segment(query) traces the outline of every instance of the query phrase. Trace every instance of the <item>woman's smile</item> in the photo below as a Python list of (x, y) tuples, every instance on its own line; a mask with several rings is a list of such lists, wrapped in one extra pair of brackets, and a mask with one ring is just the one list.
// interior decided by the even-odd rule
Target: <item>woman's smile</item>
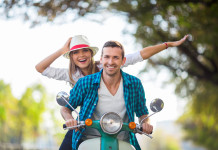
[(71, 57), (72, 57), (75, 64), (77, 66), (82, 69), (87, 68), (89, 65), (91, 61), (92, 55), (91, 50), (84, 48), (85, 49), (81, 49), (73, 51)]

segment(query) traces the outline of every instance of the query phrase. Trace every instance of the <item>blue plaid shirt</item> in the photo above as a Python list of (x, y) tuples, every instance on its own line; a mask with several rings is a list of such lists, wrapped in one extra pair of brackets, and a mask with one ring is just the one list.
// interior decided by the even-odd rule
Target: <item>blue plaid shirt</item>
[[(84, 121), (88, 118), (92, 118), (91, 117), (95, 109), (98, 102), (98, 90), (100, 86), (101, 77), (102, 73), (102, 69), (100, 72), (80, 78), (76, 84), (75, 85), (73, 89), (71, 89), (70, 94), (69, 103), (75, 108), (77, 108), (77, 106), (81, 106), (79, 114), (80, 118), (80, 121)], [(148, 114), (148, 110), (146, 106), (145, 105), (146, 100), (144, 90), (141, 81), (137, 78), (126, 73), (125, 73), (121, 70), (123, 81), (124, 98), (126, 107), (127, 109), (127, 114), (129, 118), (129, 122), (134, 122), (134, 113), (135, 113), (137, 117)], [(78, 143), (82, 136), (82, 132), (86, 129), (82, 129), (81, 132), (75, 132), (74, 130), (72, 137), (72, 149), (75, 150), (77, 149)], [(136, 137), (134, 133), (129, 133), (130, 139), (130, 143), (138, 150), (140, 150), (140, 147), (137, 141)], [(67, 107), (72, 110), (68, 105)]]

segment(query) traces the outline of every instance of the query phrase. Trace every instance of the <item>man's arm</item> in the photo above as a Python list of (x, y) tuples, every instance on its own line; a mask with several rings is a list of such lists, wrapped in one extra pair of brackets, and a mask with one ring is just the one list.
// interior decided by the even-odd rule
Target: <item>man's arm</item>
[[(80, 106), (82, 105), (83, 97), (82, 98), (83, 92), (86, 90), (82, 90), (86, 87), (84, 86), (86, 85), (82, 86), (81, 85), (82, 80), (80, 78), (75, 85), (70, 91), (69, 102), (70, 105), (75, 109), (78, 107), (76, 106)], [(78, 125), (77, 124), (77, 120), (74, 119), (72, 115), (72, 111), (73, 111), (71, 107), (68, 105), (66, 105), (61, 108), (60, 112), (62, 116), (66, 122), (66, 126), (69, 127)], [(77, 129), (76, 130), (77, 132)]]
[[(151, 125), (150, 125), (149, 121), (150, 123), (149, 118), (148, 118), (144, 120), (142, 124), (143, 133), (144, 132), (148, 134), (151, 134), (153, 130), (153, 126)], [(143, 116), (139, 117), (139, 124), (141, 121), (142, 120), (149, 115), (141, 115)]]
[(72, 111), (66, 107), (64, 106), (62, 106), (60, 111), (62, 116), (65, 121), (70, 119), (74, 119), (72, 115)]
[(77, 125), (77, 121), (73, 118), (72, 113), (72, 111), (66, 107), (62, 106), (60, 111), (62, 116), (66, 122), (66, 126), (68, 127), (75, 126)]

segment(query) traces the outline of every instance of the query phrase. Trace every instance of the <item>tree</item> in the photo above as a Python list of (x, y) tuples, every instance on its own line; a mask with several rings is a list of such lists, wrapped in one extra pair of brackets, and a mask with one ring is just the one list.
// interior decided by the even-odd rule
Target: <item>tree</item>
[(48, 0), (34, 1), (27, 0), (23, 1), (5, 0), (0, 3), (0, 10), (2, 11), (3, 17), (5, 17), (8, 19), (20, 17), (24, 20), (26, 21), (30, 21), (32, 23), (32, 27), (40, 23), (51, 22), (55, 21), (56, 18), (65, 18), (64, 15), (68, 14), (68, 18), (69, 17), (73, 20), (77, 19), (77, 18), (85, 15), (86, 13), (91, 12), (96, 12), (98, 7), (100, 10), (102, 1), (100, 0), (75, 0), (71, 1), (65, 0), (53, 1), (55, 0), (46, 1)]
[(45, 104), (46, 96), (45, 89), (41, 86), (43, 85), (34, 85), (31, 87), (27, 88), (21, 99), (19, 99), (15, 98), (11, 92), (11, 89), (9, 84), (5, 84), (1, 79), (0, 82), (0, 111), (4, 113), (0, 113), (0, 134), (5, 136), (0, 136), (0, 142), (2, 143), (6, 142), (17, 143), (21, 145), (24, 139), (35, 139), (39, 134), (39, 128), (42, 117), (42, 113), (43, 113), (45, 109)]
[(1, 79), (0, 82), (0, 134), (5, 136), (0, 136), (0, 142), (13, 141), (13, 131), (16, 127), (14, 126), (16, 126), (13, 121), (14, 119), (15, 121), (17, 117), (16, 114), (17, 102), (18, 102), (16, 98), (12, 95), (10, 86), (9, 84), (5, 84)]
[[(45, 107), (46, 95), (44, 87), (41, 85), (33, 85), (32, 87), (28, 87), (25, 92), (22, 96), (18, 103), (17, 115), (19, 119), (14, 122), (17, 124), (18, 136), (18, 143), (21, 144), (22, 144), (23, 140), (28, 138), (35, 139), (38, 137), (39, 133), (40, 129), (39, 131), (40, 124), (42, 120), (42, 115), (45, 110)], [(28, 135), (32, 135), (31, 137)], [(25, 127), (24, 125), (25, 123)]]
[[(29, 2), (24, 5), (22, 3), (22, 7), (31, 6), (31, 9), (37, 11), (39, 16), (45, 16), (38, 18), (36, 22), (51, 21), (57, 17), (69, 12), (73, 11), (75, 17), (71, 17), (75, 19), (79, 16), (88, 16), (92, 13), (98, 13), (104, 10), (109, 9), (111, 13), (121, 14), (127, 17), (130, 24), (135, 25), (136, 29), (133, 33), (126, 30), (126, 32), (132, 34), (143, 47), (166, 41), (172, 41), (180, 39), (185, 34), (190, 33), (191, 39), (170, 53), (163, 55), (156, 56), (149, 60), (150, 64), (154, 67), (159, 68), (163, 66), (168, 69), (171, 74), (171, 83), (176, 85), (176, 93), (182, 97), (187, 97), (190, 99), (189, 110), (182, 118), (180, 121), (188, 132), (187, 137), (188, 137), (197, 143), (206, 147), (209, 149), (216, 149), (217, 145), (218, 125), (215, 120), (217, 112), (218, 100), (217, 102), (218, 96), (216, 90), (218, 86), (218, 50), (217, 52), (218, 44), (217, 40), (218, 38), (218, 18), (218, 2), (215, 0), (171, 0), (167, 1), (155, 0), (135, 0), (103, 1), (105, 0), (93, 1), (74, 1), (68, 2), (63, 0), (58, 2), (52, 1), (43, 1), (39, 3)], [(11, 16), (10, 13), (18, 8), (17, 1), (4, 1), (2, 7), (8, 16)], [(15, 7), (16, 5), (16, 9), (9, 9)], [(146, 67), (143, 71), (147, 71)]]
[[(201, 145), (209, 149), (216, 149), (218, 136), (218, 124), (215, 120), (218, 112), (217, 108), (218, 104), (218, 96), (217, 92), (218, 86), (218, 60), (216, 59), (218, 56), (218, 43), (216, 42), (218, 29), (217, 22), (218, 24), (218, 12), (216, 11), (218, 8), (218, 2), (213, 0), (187, 1), (189, 0), (181, 1), (162, 1), (158, 0), (154, 1), (144, 1), (140, 0), (136, 1), (131, 1), (121, 0), (117, 3), (112, 4), (114, 9), (124, 12), (128, 15), (129, 21), (137, 26), (136, 31), (133, 35), (136, 37), (137, 41), (144, 46), (161, 42), (177, 40), (184, 35), (181, 34), (190, 33), (192, 38), (191, 40), (178, 47), (178, 51), (171, 51), (171, 53), (162, 57), (153, 57), (149, 62), (155, 67), (160, 67), (165, 66), (170, 72), (172, 74), (171, 79), (172, 83), (176, 85), (176, 93), (182, 97), (187, 97), (190, 99), (188, 112), (185, 113), (179, 121), (187, 132), (187, 138), (192, 140), (197, 144)], [(146, 68), (142, 71), (146, 71)]]

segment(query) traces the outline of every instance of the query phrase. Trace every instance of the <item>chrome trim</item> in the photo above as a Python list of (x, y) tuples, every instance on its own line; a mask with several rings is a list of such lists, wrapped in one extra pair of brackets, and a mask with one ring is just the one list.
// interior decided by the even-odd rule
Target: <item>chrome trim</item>
[[(113, 112), (108, 112), (106, 113), (101, 117), (100, 122), (101, 129), (106, 133), (109, 134), (114, 134), (118, 133), (121, 129), (123, 124), (123, 120), (122, 119), (117, 113)], [(116, 132), (109, 132), (105, 130), (103, 126), (103, 122), (102, 122), (105, 117), (106, 116), (110, 114), (113, 114), (119, 118), (120, 122), (120, 126)]]

